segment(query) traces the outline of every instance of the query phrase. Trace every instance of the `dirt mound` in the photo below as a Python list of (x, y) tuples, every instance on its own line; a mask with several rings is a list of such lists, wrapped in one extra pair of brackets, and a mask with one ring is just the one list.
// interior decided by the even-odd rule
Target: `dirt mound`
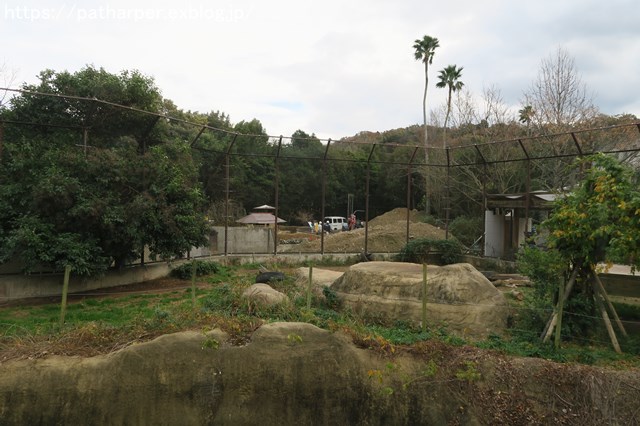
[[(407, 208), (397, 208), (369, 221), (367, 232), (368, 236), (367, 252), (375, 253), (399, 252), (407, 242)], [(365, 241), (365, 228), (355, 230), (325, 234), (324, 241), (324, 251), (331, 253), (359, 253), (364, 251)], [(409, 215), (409, 239), (419, 238), (440, 239), (445, 239), (445, 231), (432, 225), (420, 222), (420, 213), (416, 210), (410, 210)], [(295, 244), (278, 246), (282, 251), (297, 252), (321, 252), (321, 242), (319, 238), (317, 240)]]

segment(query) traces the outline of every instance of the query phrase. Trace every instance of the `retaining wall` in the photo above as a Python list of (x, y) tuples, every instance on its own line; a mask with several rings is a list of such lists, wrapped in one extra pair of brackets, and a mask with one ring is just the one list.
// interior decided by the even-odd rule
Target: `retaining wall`
[[(71, 274), (69, 282), (69, 293), (80, 293), (92, 290), (131, 284), (147, 281), (167, 276), (173, 268), (185, 260), (168, 263), (157, 263), (141, 266), (133, 266), (121, 269), (108, 271), (103, 277), (81, 277)], [(17, 274), (0, 276), (0, 304), (20, 299), (39, 297), (59, 296), (62, 292), (64, 273), (48, 273), (25, 275)]]

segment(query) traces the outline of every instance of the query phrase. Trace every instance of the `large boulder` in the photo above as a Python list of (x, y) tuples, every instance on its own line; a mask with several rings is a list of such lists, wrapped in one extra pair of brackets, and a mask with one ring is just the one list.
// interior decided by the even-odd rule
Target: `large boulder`
[[(231, 336), (218, 329), (206, 333), (193, 331), (162, 336), (152, 341), (133, 345), (112, 353), (89, 358), (58, 356), (7, 361), (0, 356), (0, 425), (266, 425), (408, 425), (565, 424), (570, 425), (637, 424), (640, 375), (636, 370), (609, 370), (588, 366), (554, 364), (545, 360), (497, 356), (472, 348), (449, 347), (435, 341), (423, 342), (415, 352), (398, 351), (390, 358), (382, 355), (380, 351), (356, 347), (348, 336), (339, 331), (332, 333), (309, 324), (295, 323), (270, 323), (257, 329), (246, 344), (236, 346)], [(458, 374), (470, 368), (479, 374), (477, 380), (466, 380)], [(435, 366), (434, 375), (424, 374)]]
[[(312, 273), (312, 292), (318, 296), (322, 296), (325, 287), (331, 287), (336, 280), (342, 276), (344, 272), (330, 270), (319, 268), (313, 268)], [(296, 270), (296, 281), (301, 288), (305, 289), (308, 287), (309, 277), (309, 267), (301, 267)]]
[[(501, 334), (506, 326), (509, 313), (505, 297), (491, 283), (486, 277), (468, 263), (443, 266), (427, 265), (427, 317), (428, 325), (446, 327), (448, 331), (469, 337), (483, 337), (491, 333)], [(381, 262), (377, 261), (357, 264), (353, 266), (334, 282), (332, 288), (342, 300), (345, 305), (361, 315), (389, 320), (402, 320), (419, 324), (422, 318), (422, 310), (423, 266), (418, 264), (398, 262)]]
[(267, 284), (262, 283), (258, 283), (252, 285), (243, 292), (243, 297), (256, 305), (262, 307), (271, 307), (280, 304), (289, 302), (288, 296), (274, 289)]

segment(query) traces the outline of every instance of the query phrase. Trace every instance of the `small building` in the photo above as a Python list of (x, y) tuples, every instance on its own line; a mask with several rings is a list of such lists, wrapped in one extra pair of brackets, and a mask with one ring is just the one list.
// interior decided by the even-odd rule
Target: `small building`
[(546, 191), (534, 191), (527, 194), (487, 194), (484, 227), (485, 232), (484, 239), (484, 255), (488, 257), (494, 257), (512, 260), (519, 247), (525, 243), (527, 238), (533, 230), (533, 216), (540, 216), (541, 212), (546, 216), (552, 208), (557, 195)]
[(274, 213), (276, 208), (265, 204), (261, 206), (255, 207), (253, 212), (237, 220), (238, 223), (254, 225), (262, 225), (267, 226), (284, 223), (286, 223), (286, 221), (280, 218), (277, 218)]

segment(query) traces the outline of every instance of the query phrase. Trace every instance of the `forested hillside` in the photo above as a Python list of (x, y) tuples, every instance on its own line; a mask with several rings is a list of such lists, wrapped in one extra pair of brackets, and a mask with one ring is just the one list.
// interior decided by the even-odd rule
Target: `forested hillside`
[[(155, 256), (168, 257), (203, 243), (207, 218), (215, 223), (233, 222), (258, 205), (278, 202), (278, 215), (291, 224), (302, 224), (325, 215), (347, 215), (347, 208), (363, 214), (368, 199), (369, 218), (398, 207), (425, 208), (425, 182), (429, 183), (429, 213), (434, 221), (445, 217), (447, 193), (450, 219), (477, 228), (483, 211), (483, 193), (524, 193), (526, 169), (521, 162), (503, 163), (488, 168), (477, 165), (450, 169), (449, 175), (443, 165), (460, 163), (477, 164), (478, 150), (457, 148), (592, 128), (637, 122), (636, 117), (592, 114), (578, 122), (537, 121), (531, 107), (521, 109), (518, 120), (502, 109), (498, 96), (488, 97), (489, 107), (479, 113), (463, 95), (456, 99), (447, 131), (440, 125), (436, 111), (429, 129), (433, 146), (428, 168), (419, 152), (423, 126), (415, 125), (374, 134), (366, 131), (337, 140), (322, 140), (302, 129), (283, 137), (270, 136), (257, 117), (234, 122), (223, 111), (187, 112), (163, 96), (152, 78), (133, 70), (114, 74), (89, 65), (76, 73), (44, 70), (37, 85), (27, 85), (0, 106), (0, 262), (19, 255), (29, 268), (41, 262), (60, 269), (69, 263), (80, 274), (95, 274), (112, 264), (121, 265), (140, 256), (142, 248), (147, 245)], [(561, 162), (538, 163), (530, 172), (531, 189), (553, 189), (565, 183)], [(581, 141), (602, 149), (638, 140), (638, 135), (625, 129)], [(508, 159), (521, 150), (517, 143), (493, 145), (481, 155)], [(534, 139), (537, 150), (557, 151), (553, 144), (545, 145)]]

